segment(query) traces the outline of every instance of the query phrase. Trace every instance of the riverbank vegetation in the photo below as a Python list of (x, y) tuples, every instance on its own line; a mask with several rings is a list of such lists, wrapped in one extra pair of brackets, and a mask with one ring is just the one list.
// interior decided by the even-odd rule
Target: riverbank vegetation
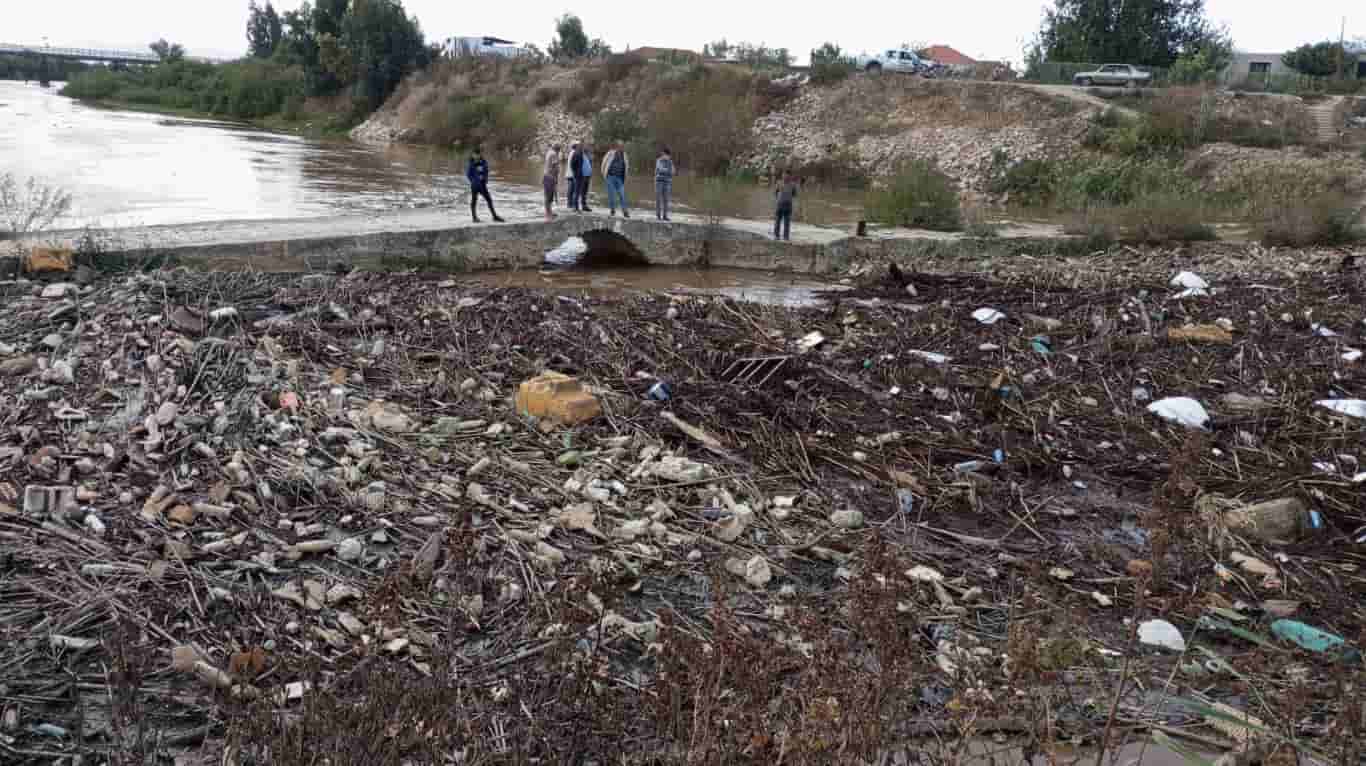
[(93, 69), (90, 65), (83, 62), (44, 57), (0, 54), (0, 80), (11, 80), (45, 82), (67, 81), (73, 76)]
[(17, 238), (47, 229), (71, 210), (72, 196), (64, 190), (32, 178), (22, 181), (11, 172), (0, 173), (0, 240)]
[(268, 2), (263, 8), (252, 2), (247, 29), (249, 56), (226, 64), (211, 64), (165, 54), (160, 65), (122, 70), (98, 68), (73, 76), (62, 92), (71, 98), (174, 110), (191, 110), (212, 115), (245, 119), (277, 117), (286, 122), (325, 117), (332, 128), (348, 128), (385, 102), (406, 75), (429, 64), (436, 53), (427, 47), (417, 21), (406, 14), (399, 0), (370, 0), (361, 4), (323, 0), (315, 6), (306, 3), (297, 10), (279, 14)]

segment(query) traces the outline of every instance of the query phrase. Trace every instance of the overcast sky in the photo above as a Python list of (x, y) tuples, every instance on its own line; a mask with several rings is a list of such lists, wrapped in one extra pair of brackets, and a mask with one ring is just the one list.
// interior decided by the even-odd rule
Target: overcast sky
[[(582, 17), (588, 35), (605, 39), (615, 50), (648, 45), (700, 49), (704, 43), (723, 37), (789, 48), (800, 57), (829, 39), (854, 52), (908, 43), (948, 44), (977, 59), (1020, 61), (1025, 44), (1036, 31), (1046, 0), (937, 0), (921, 2), (879, 0), (833, 4), (811, 0), (687, 0), (679, 4), (598, 0), (508, 0), (470, 3), (451, 0), (406, 0), (405, 7), (419, 20), (429, 40), (461, 35), (496, 35), (545, 47), (553, 33), (553, 18), (569, 10)], [(0, 42), (60, 45), (138, 47), (160, 37), (184, 44), (193, 55), (234, 56), (243, 53), (247, 0), (47, 0), (25, 3), (7, 0)], [(1343, 17), (1347, 17), (1347, 37), (1366, 36), (1366, 4), (1358, 0), (1299, 0), (1289, 3), (1266, 0), (1206, 0), (1210, 18), (1229, 25), (1238, 49), (1274, 53), (1305, 42), (1337, 38)], [(280, 10), (296, 8), (302, 0), (282, 0), (275, 5)]]

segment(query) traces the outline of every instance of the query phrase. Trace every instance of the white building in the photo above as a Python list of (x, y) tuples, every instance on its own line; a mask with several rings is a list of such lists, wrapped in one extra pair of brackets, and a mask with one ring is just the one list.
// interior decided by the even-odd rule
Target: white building
[(530, 51), (524, 47), (518, 46), (515, 42), (490, 36), (464, 36), (447, 38), (444, 47), (444, 53), (451, 58), (467, 56), (485, 56), (489, 55), (515, 58), (528, 55)]

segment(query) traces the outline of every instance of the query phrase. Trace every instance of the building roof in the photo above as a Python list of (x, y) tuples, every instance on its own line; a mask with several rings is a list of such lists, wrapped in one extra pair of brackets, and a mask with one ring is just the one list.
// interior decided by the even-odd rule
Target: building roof
[(978, 63), (974, 59), (947, 45), (933, 45), (925, 49), (921, 55), (945, 66), (964, 66)]

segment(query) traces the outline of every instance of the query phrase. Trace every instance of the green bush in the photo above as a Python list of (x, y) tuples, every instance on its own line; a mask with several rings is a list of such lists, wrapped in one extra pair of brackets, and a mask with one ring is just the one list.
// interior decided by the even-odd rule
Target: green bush
[(1094, 115), (1091, 121), (1093, 125), (1106, 129), (1112, 129), (1120, 127), (1124, 121), (1120, 112), (1112, 107), (1108, 107)]
[(507, 96), (476, 96), (472, 97), (452, 97), (445, 106), (429, 109), (421, 118), (421, 129), (428, 142), (462, 148), (481, 146), (486, 149), (512, 151), (523, 149), (531, 144), (536, 134), (535, 115), (524, 105)]
[(115, 97), (124, 81), (114, 72), (104, 68), (89, 71), (74, 75), (62, 89), (61, 94), (70, 98), (82, 100), (105, 100)]
[(1140, 195), (1129, 203), (1115, 210), (1116, 221), (1129, 239), (1139, 242), (1148, 243), (1210, 241), (1217, 238), (1215, 231), (1206, 223), (1206, 207), (1196, 195), (1159, 190), (1154, 190)]
[(592, 141), (602, 152), (608, 146), (617, 141), (630, 144), (646, 136), (646, 131), (637, 112), (633, 110), (612, 109), (598, 112), (594, 117), (592, 123)]
[(1104, 158), (1098, 161), (1078, 161), (1069, 163), (1058, 169), (1055, 195), (1059, 203), (1070, 209), (1083, 209), (1096, 205), (1125, 205), (1149, 193), (1163, 190), (1174, 193), (1189, 194), (1194, 192), (1194, 182), (1185, 175), (1180, 164), (1171, 159)]
[(865, 215), (869, 220), (886, 225), (944, 231), (956, 231), (962, 228), (962, 212), (958, 191), (953, 182), (930, 161), (916, 159), (904, 163), (884, 187), (871, 190), (865, 200)]
[(855, 59), (844, 55), (840, 47), (832, 43), (827, 42), (820, 48), (812, 51), (810, 58), (811, 67), (809, 76), (812, 83), (820, 85), (828, 85), (840, 82), (846, 79), (858, 69)]
[[(1058, 169), (1052, 161), (1041, 159), (1027, 159), (1011, 164), (1000, 162), (997, 158), (993, 158), (994, 169), (993, 175), (988, 184), (988, 191), (995, 195), (1008, 197), (1010, 203), (1028, 206), (1043, 206), (1051, 203), (1055, 198), (1058, 187)], [(1004, 169), (999, 169), (1001, 165), (1005, 165)]]
[(1342, 245), (1360, 239), (1356, 227), (1360, 212), (1358, 201), (1353, 197), (1339, 190), (1326, 190), (1309, 196), (1287, 195), (1282, 190), (1268, 189), (1257, 207), (1253, 234), (1265, 245), (1298, 247)]

